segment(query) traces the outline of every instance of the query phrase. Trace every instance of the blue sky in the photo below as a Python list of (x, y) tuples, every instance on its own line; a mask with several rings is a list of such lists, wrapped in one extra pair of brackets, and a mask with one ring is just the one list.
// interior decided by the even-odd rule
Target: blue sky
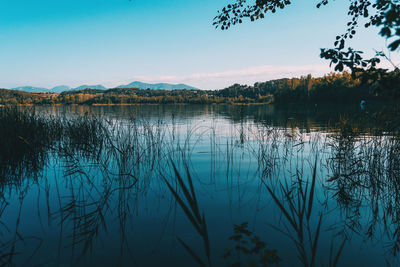
[[(211, 22), (217, 11), (230, 1), (225, 0), (58, 0), (0, 0), (0, 89), (26, 85), (49, 87), (63, 84), (73, 86), (84, 84), (103, 84), (110, 87), (131, 82), (131, 81), (185, 83), (204, 89), (217, 89), (236, 83), (250, 84), (275, 78), (299, 76), (308, 74), (321, 75), (330, 71), (328, 62), (319, 58), (319, 48), (324, 47), (331, 47), (336, 35), (344, 31), (347, 17), (347, 0), (336, 0), (320, 10), (315, 7), (316, 1), (293, 1), (293, 5), (284, 10), (255, 23), (244, 23), (234, 27), (227, 31), (215, 30)], [(360, 32), (351, 45), (372, 52), (372, 48), (383, 49), (386, 43), (374, 29)]]

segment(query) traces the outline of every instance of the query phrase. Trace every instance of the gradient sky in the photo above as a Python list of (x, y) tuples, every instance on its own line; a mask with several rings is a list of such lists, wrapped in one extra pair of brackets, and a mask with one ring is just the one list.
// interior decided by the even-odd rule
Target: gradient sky
[[(225, 31), (215, 29), (212, 25), (212, 19), (229, 0), (56, 0), (0, 0), (0, 89), (26, 85), (45, 87), (49, 88), (58, 85), (78, 86), (84, 84), (102, 84), (108, 87), (124, 84), (134, 81), (184, 83), (204, 89), (217, 89), (236, 83), (250, 84), (275, 78), (300, 76), (308, 74), (321, 75), (330, 71), (328, 62), (319, 58), (320, 47), (332, 47), (335, 36), (346, 29), (348, 0), (336, 0), (320, 10), (315, 7), (317, 1), (293, 0), (293, 5), (261, 21), (244, 23)], [(351, 45), (371, 53), (373, 48), (384, 49), (387, 41), (377, 35), (376, 28), (358, 33)]]

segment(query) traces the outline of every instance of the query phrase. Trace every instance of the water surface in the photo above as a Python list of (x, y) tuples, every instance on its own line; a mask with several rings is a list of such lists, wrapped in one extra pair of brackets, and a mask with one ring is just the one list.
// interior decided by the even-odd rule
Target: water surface
[[(315, 266), (329, 266), (339, 251), (338, 266), (377, 266), (398, 264), (399, 234), (398, 191), (400, 143), (396, 136), (378, 134), (372, 115), (374, 111), (361, 112), (358, 107), (298, 107), (203, 105), (194, 106), (184, 105), (137, 105), (133, 106), (73, 106), (37, 107), (35, 113), (50, 120), (61, 118), (66, 125), (61, 135), (50, 141), (51, 145), (26, 150), (24, 155), (8, 155), (14, 160), (1, 163), (0, 222), (0, 264), (35, 266), (196, 266), (196, 260), (178, 240), (182, 240), (204, 263), (208, 261), (203, 235), (198, 232), (170, 188), (190, 207), (176, 176), (180, 176), (189, 189), (188, 175), (192, 179), (199, 210), (207, 227), (210, 261), (215, 266), (225, 266), (238, 261), (238, 255), (233, 248), (232, 256), (224, 257), (226, 251), (238, 245), (232, 237), (235, 225), (248, 223), (249, 234), (256, 235), (267, 245), (260, 252), (250, 256), (241, 253), (240, 259), (244, 265), (252, 259), (258, 262), (264, 249), (272, 251), (281, 259), (279, 266), (302, 266), (301, 247), (309, 261), (315, 255)], [(293, 220), (299, 220), (299, 214), (289, 210), (298, 208), (302, 201), (299, 197), (307, 187), (309, 199), (313, 175), (315, 175), (315, 192), (311, 206), (307, 201), (305, 208), (308, 219), (295, 230), (277, 202), (282, 204)], [(300, 228), (305, 233), (302, 245), (298, 244)]]

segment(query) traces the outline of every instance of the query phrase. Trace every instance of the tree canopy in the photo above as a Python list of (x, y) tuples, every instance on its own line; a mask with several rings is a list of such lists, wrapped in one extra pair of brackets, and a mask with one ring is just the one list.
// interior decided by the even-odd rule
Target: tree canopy
[[(347, 23), (347, 30), (343, 33), (336, 36), (333, 48), (322, 48), (320, 56), (331, 61), (337, 71), (343, 71), (345, 66), (349, 68), (354, 72), (367, 69), (374, 69), (381, 58), (387, 56), (381, 51), (377, 51), (376, 56), (367, 60), (361, 56), (363, 52), (346, 46), (346, 41), (352, 38), (356, 35), (358, 26), (362, 26), (368, 28), (374, 26), (380, 28), (380, 35), (389, 40), (387, 47), (389, 51), (398, 51), (400, 47), (400, 0), (349, 0), (348, 15), (351, 17)], [(229, 4), (220, 10), (214, 20), (213, 25), (223, 30), (229, 29), (231, 26), (242, 23), (245, 20), (253, 21), (264, 18), (269, 13), (275, 13), (280, 10), (291, 4), (293, 0), (235, 0), (235, 2)], [(316, 4), (317, 8), (327, 5), (331, 0), (319, 0)], [(395, 70), (398, 67), (394, 66)]]

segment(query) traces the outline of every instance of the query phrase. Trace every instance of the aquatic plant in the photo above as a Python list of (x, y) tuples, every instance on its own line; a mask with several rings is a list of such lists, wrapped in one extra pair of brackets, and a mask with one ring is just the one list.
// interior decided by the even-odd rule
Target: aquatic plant
[[(288, 224), (284, 224), (284, 227), (279, 227), (273, 226), (273, 228), (289, 237), (294, 243), (296, 247), (300, 261), (305, 266), (316, 266), (316, 260), (323, 215), (320, 213), (318, 217), (318, 222), (314, 230), (313, 226), (312, 217), (314, 203), (316, 182), (317, 166), (317, 161), (315, 161), (311, 181), (305, 181), (304, 177), (297, 175), (296, 180), (291, 186), (286, 181), (283, 185), (280, 181), (279, 185), (280, 195), (274, 192), (273, 188), (266, 184), (266, 188), (272, 197), (274, 202), (282, 213)], [(336, 266), (346, 241), (346, 239), (344, 239), (336, 254), (332, 256), (332, 248), (329, 259), (329, 266)]]
[(202, 239), (204, 247), (204, 251), (206, 256), (206, 261), (202, 260), (202, 258), (186, 243), (181, 239), (177, 237), (178, 241), (200, 266), (211, 266), (211, 251), (207, 226), (204, 214), (200, 215), (201, 213), (198, 204), (192, 180), (188, 166), (184, 163), (184, 169), (185, 167), (188, 186), (185, 183), (174, 162), (170, 161), (177, 181), (179, 186), (183, 193), (183, 197), (181, 197), (165, 176), (161, 176), (176, 200), (195, 229)]
[(233, 241), (235, 245), (233, 248), (228, 248), (226, 249), (223, 257), (227, 260), (234, 261), (226, 265), (232, 267), (249, 266), (271, 266), (273, 265), (278, 266), (282, 259), (280, 259), (276, 250), (266, 249), (266, 243), (259, 238), (256, 234), (248, 229), (248, 224), (249, 223), (245, 222), (239, 225), (234, 225), (234, 233), (229, 239)]

